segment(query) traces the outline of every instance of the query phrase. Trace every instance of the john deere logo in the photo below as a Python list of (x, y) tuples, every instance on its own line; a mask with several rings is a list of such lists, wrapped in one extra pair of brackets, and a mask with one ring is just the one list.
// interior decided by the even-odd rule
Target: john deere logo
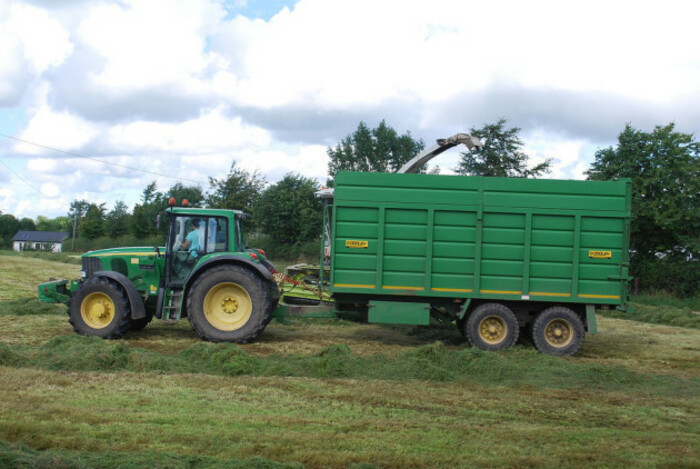
[(589, 258), (607, 259), (612, 257), (612, 253), (611, 251), (603, 250), (589, 250)]
[(367, 248), (368, 246), (368, 241), (360, 240), (346, 240), (345, 245), (348, 248)]

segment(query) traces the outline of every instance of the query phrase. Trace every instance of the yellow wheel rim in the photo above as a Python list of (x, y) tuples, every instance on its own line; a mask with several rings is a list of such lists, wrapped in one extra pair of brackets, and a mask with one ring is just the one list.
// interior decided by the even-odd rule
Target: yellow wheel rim
[(212, 326), (223, 331), (230, 331), (237, 330), (244, 326), (250, 319), (252, 311), (252, 301), (249, 295), (245, 289), (239, 285), (231, 282), (222, 282), (211, 288), (204, 298), (203, 305), (205, 317)]
[(496, 345), (501, 343), (506, 337), (508, 333), (508, 325), (503, 319), (497, 316), (488, 316), (479, 322), (479, 334), (481, 339), (489, 345)]
[(86, 325), (94, 329), (102, 329), (111, 324), (115, 316), (115, 306), (113, 301), (107, 294), (99, 292), (88, 294), (83, 300), (80, 309), (82, 318)]
[(566, 320), (558, 318), (551, 321), (546, 325), (544, 330), (545, 334), (545, 339), (550, 346), (558, 348), (562, 348), (567, 346), (573, 341), (574, 331), (572, 325)]

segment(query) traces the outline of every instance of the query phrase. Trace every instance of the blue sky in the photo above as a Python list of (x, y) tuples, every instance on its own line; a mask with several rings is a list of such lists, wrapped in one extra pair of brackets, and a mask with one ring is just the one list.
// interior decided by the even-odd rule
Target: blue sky
[[(163, 192), (176, 182), (200, 181), (206, 191), (208, 177), (225, 177), (233, 162), (246, 169), (259, 171), (272, 183), (291, 170), (325, 182), (328, 148), (353, 131), (361, 120), (374, 127), (383, 119), (401, 133), (408, 131), (427, 143), (504, 117), (517, 128), (533, 163), (553, 158), (551, 178), (582, 178), (596, 150), (612, 144), (627, 122), (645, 131), (674, 121), (681, 132), (697, 133), (700, 128), (700, 54), (694, 32), (700, 7), (696, 2), (668, 1), (661, 10), (656, 3), (589, 1), (584, 8), (566, 1), (498, 2), (326, 0), (270, 1), (200, 0), (4, 0), (0, 9), (0, 133), (68, 152), (62, 153), (0, 137), (0, 211), (22, 217), (63, 215), (76, 197), (112, 207), (118, 199), (133, 207), (147, 183), (155, 180)], [(461, 151), (455, 148), (435, 160), (444, 174), (452, 171)]]
[(297, 2), (296, 1), (282, 0), (228, 0), (223, 2), (223, 6), (228, 13), (226, 18), (230, 19), (236, 15), (242, 15), (252, 19), (259, 19), (268, 21), (275, 15), (285, 7), (291, 10)]

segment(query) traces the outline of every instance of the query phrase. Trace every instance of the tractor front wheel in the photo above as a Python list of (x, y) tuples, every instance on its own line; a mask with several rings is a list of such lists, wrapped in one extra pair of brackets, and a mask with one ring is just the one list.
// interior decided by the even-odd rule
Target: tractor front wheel
[(96, 336), (108, 339), (120, 338), (129, 330), (131, 323), (130, 317), (131, 313), (129, 300), (124, 290), (115, 282), (106, 278), (94, 277), (85, 281), (80, 287), (69, 303), (69, 321), (75, 331), (81, 335)]
[(215, 342), (228, 342), (247, 343), (256, 339), (268, 323), (271, 312), (269, 305), (271, 300), (269, 290), (258, 277), (246, 268), (232, 265), (221, 265), (202, 273), (195, 281), (189, 291), (187, 301), (188, 317), (193, 328), (201, 338)]

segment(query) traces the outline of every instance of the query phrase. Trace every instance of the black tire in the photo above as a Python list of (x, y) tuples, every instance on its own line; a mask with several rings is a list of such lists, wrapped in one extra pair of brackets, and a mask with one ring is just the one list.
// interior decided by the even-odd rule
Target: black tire
[(519, 326), (518, 321), (514, 313), (507, 307), (499, 303), (487, 303), (479, 306), (470, 314), (464, 325), (465, 334), (470, 344), (483, 350), (494, 351), (509, 348), (515, 344), (519, 335)]
[(270, 301), (270, 291), (259, 277), (244, 267), (231, 265), (221, 265), (213, 268), (201, 274), (190, 288), (187, 299), (188, 318), (194, 330), (202, 339), (214, 342), (226, 342), (247, 343), (256, 340), (270, 321), (271, 314)]
[(536, 318), (532, 326), (532, 338), (536, 348), (542, 353), (557, 356), (569, 356), (575, 354), (581, 347), (583, 343), (585, 334), (585, 329), (581, 319), (575, 312), (568, 308), (560, 306), (555, 306), (542, 311)]
[(84, 282), (69, 302), (69, 321), (75, 331), (81, 335), (101, 337), (107, 339), (114, 339), (121, 338), (129, 329), (131, 322), (131, 310), (129, 301), (125, 291), (119, 284), (109, 279), (100, 277), (92, 277)]
[(146, 317), (138, 319), (131, 319), (129, 330), (135, 332), (142, 331), (152, 320), (153, 314), (146, 312)]

